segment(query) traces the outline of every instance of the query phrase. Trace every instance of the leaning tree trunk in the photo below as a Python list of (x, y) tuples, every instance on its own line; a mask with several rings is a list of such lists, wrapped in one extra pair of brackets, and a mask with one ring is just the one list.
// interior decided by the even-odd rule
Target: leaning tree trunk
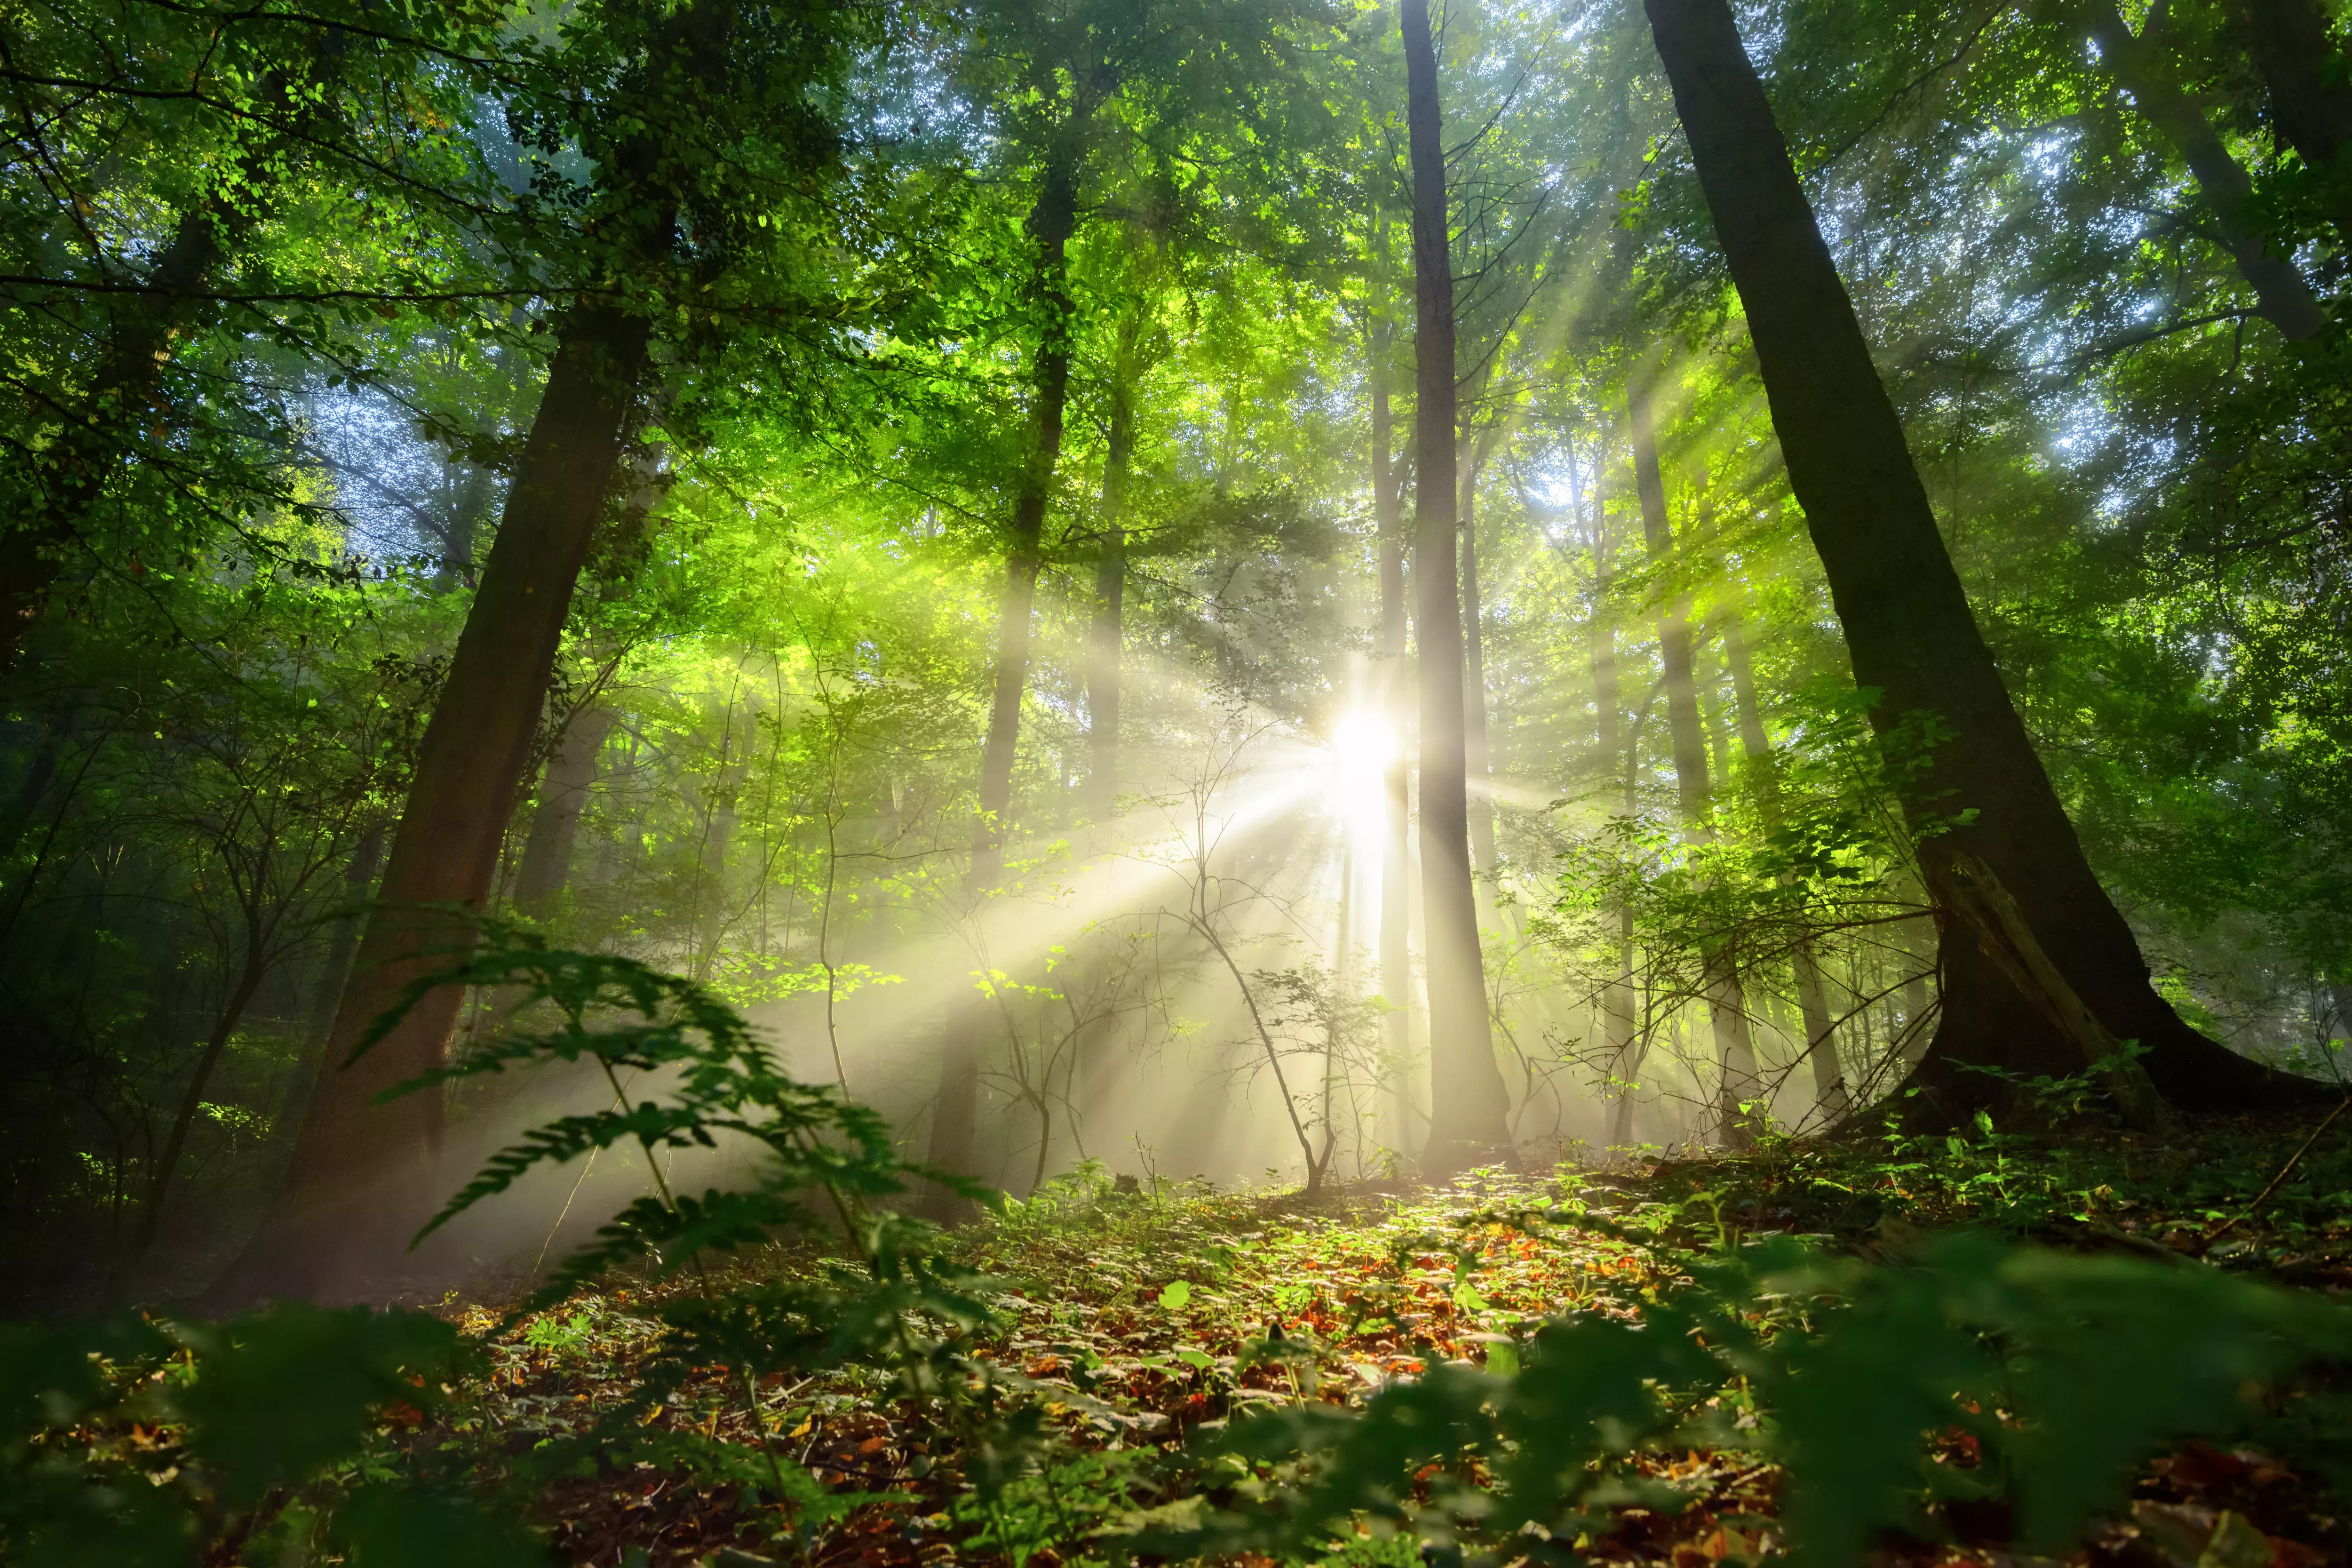
[[(1712, 804), (1706, 737), (1698, 705), (1688, 595), (1679, 594), (1661, 614), (1659, 624), (1660, 659), (1685, 843), (1696, 847), (1713, 842)], [(1752, 1144), (1755, 1117), (1750, 1109), (1761, 1088), (1743, 987), (1735, 966), (1736, 955), (1720, 938), (1702, 937), (1703, 979), (1719, 1068), (1718, 1126), (1726, 1145), (1743, 1148)], [(1643, 522), (1646, 552), (1654, 565), (1670, 566), (1674, 544), (1654, 436), (1650, 388), (1641, 372), (1629, 391), (1629, 416), (1637, 492)]]
[(1507, 1091), (1496, 1058), (1485, 990), (1471, 862), (1466, 797), (1463, 635), (1457, 584), (1454, 447), (1457, 417), (1453, 285), (1438, 86), (1426, 0), (1402, 0), (1402, 17), (1407, 71), (1416, 285), (1415, 561), (1420, 692), (1420, 832), (1432, 1068), (1432, 1125), (1424, 1162), (1439, 1174), (1509, 1142)]
[[(1015, 499), (1000, 610), (990, 719), (982, 762), (967, 888), (976, 921), (988, 924), (987, 903), (1001, 879), (1020, 711), (1032, 640), (1032, 612), (1040, 566), (1044, 520), (1063, 440), (1071, 356), (1066, 247), (1076, 223), (1076, 171), (1057, 164), (1049, 168), (1026, 227), (1039, 247), (1037, 291), (1045, 320), (1034, 365), (1034, 438)], [(953, 1175), (974, 1175), (981, 1056), (994, 1014), (992, 999), (978, 991), (951, 1002), (943, 1031), (940, 1081), (928, 1153), (931, 1167)], [(929, 1217), (949, 1223), (969, 1216), (970, 1204), (945, 1187), (934, 1184), (925, 1193), (923, 1206)]]
[[(1871, 720), (1884, 736), (1917, 715), (1932, 715), (1945, 736), (1906, 778), (1905, 799), (1931, 894), (1949, 909), (1962, 852), (1989, 868), (2013, 898), (2051, 963), (2109, 1033), (2146, 1046), (2147, 1071), (2166, 1098), (2185, 1108), (2217, 1109), (2301, 1098), (2303, 1086), (2232, 1054), (2188, 1027), (2156, 994), (2132, 932), (2095, 878), (1979, 631), (1906, 444), (1726, 0), (1644, 0), (1705, 194), (1743, 303), (1790, 481), (1827, 575), (1858, 685), (1876, 692)], [(1946, 921), (1942, 948), (1945, 1000), (1937, 1039), (1915, 1077), (1923, 1117), (1956, 1119), (1993, 1102), (1996, 1079), (1958, 1069), (1969, 1063), (2036, 1074), (2077, 1072), (2083, 1064), (2049, 997), (2027, 997), (1980, 944), (1979, 932)]]
[(2294, 262), (2269, 251), (2250, 219), (2252, 180), (2228, 151), (2203, 112), (2187, 94), (2153, 41), (2133, 35), (2112, 0), (2081, 0), (2083, 17), (2111, 75), (2187, 163), (2214, 218), (2221, 241), (2257, 298), (2257, 312), (2273, 322), (2291, 342), (2315, 336), (2326, 323), (2325, 311)]
[(384, 1037), (361, 1054), (363, 1037), (413, 981), (448, 965), (449, 951), (470, 941), (469, 925), (442, 910), (480, 910), (491, 894), (506, 829), (526, 770), (576, 583), (603, 510), (649, 339), (646, 320), (600, 305), (575, 309), (568, 321), (440, 697), (418, 748), (415, 776), (327, 1046), (328, 1070), (312, 1094), (279, 1202), (223, 1288), (229, 1295), (339, 1293), (392, 1268), (429, 1203), (427, 1184), (442, 1134), (442, 1097), (428, 1089), (377, 1105), (379, 1094), (441, 1066), (464, 999), (457, 986), (433, 989)]

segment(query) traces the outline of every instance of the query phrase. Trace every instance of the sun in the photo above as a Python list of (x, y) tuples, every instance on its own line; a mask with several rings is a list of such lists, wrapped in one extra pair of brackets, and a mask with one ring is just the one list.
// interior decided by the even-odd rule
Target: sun
[(1399, 752), (1394, 732), (1383, 720), (1370, 711), (1355, 710), (1343, 715), (1331, 729), (1328, 742), (1327, 801), (1334, 814), (1351, 818), (1374, 815), (1381, 800), (1384, 775)]

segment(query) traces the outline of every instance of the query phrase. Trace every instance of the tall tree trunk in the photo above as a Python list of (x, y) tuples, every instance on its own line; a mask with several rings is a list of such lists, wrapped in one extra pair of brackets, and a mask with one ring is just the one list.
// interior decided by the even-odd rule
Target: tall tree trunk
[[(1801, 938), (1790, 950), (1804, 1040), (1801, 1044), (1811, 1066), (1817, 1104), (1826, 1122), (1834, 1123), (1851, 1106), (1842, 1057), (1820, 967), (1811, 942)], [(1727, 615), (1721, 633), (1726, 662), (1730, 672), (1743, 749), (1751, 767), (1764, 770), (1765, 809), (1775, 825), (1782, 816), (1779, 778), (1770, 740), (1762, 715), (1751, 662), (1738, 616)]]
[(440, 1066), (464, 998), (456, 986), (430, 991), (386, 1037), (360, 1055), (363, 1036), (412, 981), (446, 966), (446, 950), (470, 940), (469, 928), (428, 906), (483, 909), (497, 874), (504, 833), (522, 782), (572, 599), (611, 480), (649, 339), (646, 319), (598, 305), (571, 313), (441, 694), (419, 747), (414, 781), (393, 840), (382, 886), (329, 1037), (327, 1074), (312, 1097), (279, 1203), (226, 1283), (232, 1294), (338, 1292), (393, 1266), (406, 1236), (422, 1218), (442, 1127), (441, 1096), (430, 1089), (376, 1105), (378, 1094)]
[[(2189, 1029), (2155, 993), (2133, 933), (2095, 879), (1978, 628), (1886, 394), (1725, 0), (1644, 0), (1706, 196), (1743, 302), (1790, 481), (1828, 577), (1858, 684), (1879, 693), (1871, 719), (1885, 733), (1913, 714), (1931, 713), (1950, 733), (1906, 784), (1906, 805), (1915, 828), (1948, 827), (1922, 839), (1920, 857), (1930, 891), (1948, 908), (1955, 852), (1969, 852), (1997, 874), (2056, 967), (2109, 1032), (2148, 1047), (2146, 1065), (2159, 1091), (2182, 1108), (2217, 1109), (2303, 1098), (2307, 1087), (2237, 1057)], [(1923, 1118), (1958, 1119), (1992, 1101), (1994, 1079), (1958, 1069), (1969, 1063), (2039, 1074), (2079, 1071), (2079, 1052), (2051, 1017), (2046, 999), (2022, 995), (1969, 933), (1946, 924), (1944, 1006), (1937, 1040), (1916, 1075)]]
[(1134, 421), (1124, 380), (1110, 387), (1110, 447), (1103, 456), (1103, 552), (1094, 561), (1094, 620), (1087, 643), (1087, 773), (1093, 819), (1107, 824), (1119, 799), (1119, 658), (1124, 642), (1122, 615), (1127, 607), (1127, 530), (1119, 517), (1127, 492), (1127, 447)]
[(1453, 285), (1438, 85), (1426, 0), (1402, 0), (1416, 282), (1415, 563), (1420, 691), (1420, 835), (1432, 1067), (1432, 1126), (1424, 1162), (1439, 1174), (1509, 1143), (1507, 1092), (1495, 1055), (1484, 982), (1471, 864), (1466, 796), (1463, 634), (1457, 583), (1454, 458), (1457, 416)]
[[(1661, 614), (1659, 630), (1661, 668), (1685, 842), (1696, 847), (1713, 842), (1711, 792), (1706, 735), (1698, 705), (1688, 595), (1678, 595)], [(1718, 1113), (1721, 1136), (1728, 1147), (1748, 1147), (1759, 1115), (1750, 1110), (1761, 1088), (1744, 991), (1730, 950), (1719, 938), (1703, 938), (1704, 983), (1719, 1068)], [(1638, 372), (1629, 393), (1629, 416), (1637, 487), (1649, 559), (1662, 568), (1672, 562), (1673, 540), (1655, 441), (1650, 391), (1645, 376)]]
[(2265, 248), (2264, 237), (2252, 227), (2248, 210), (2252, 194), (2252, 181), (2182, 87), (2156, 41), (2134, 36), (2112, 0), (2081, 0), (2081, 15), (2111, 75), (2185, 160), (2214, 219), (2221, 244), (2258, 298), (2257, 312), (2273, 322), (2291, 342), (2315, 336), (2325, 324), (2325, 311), (2294, 262)]
[[(1385, 292), (1370, 339), (1370, 371), (1372, 479), (1378, 551), (1380, 676), (1377, 685), (1384, 720), (1391, 729), (1393, 743), (1384, 777), (1378, 942), (1381, 993), (1390, 1007), (1383, 1019), (1384, 1044), (1391, 1070), (1402, 1079), (1411, 1055), (1412, 980), (1410, 959), (1409, 763), (1404, 743), (1410, 729), (1405, 670), (1408, 648), (1401, 475), (1394, 461), (1391, 388), (1391, 359), (1394, 333), (1387, 315), (1389, 300)], [(1375, 276), (1385, 291), (1386, 224), (1375, 218)], [(1410, 1140), (1410, 1111), (1400, 1115), (1399, 1144)], [(1410, 1106), (1410, 1096), (1400, 1082), (1399, 1105)]]
[[(971, 859), (966, 883), (976, 920), (987, 924), (989, 901), (1001, 879), (1020, 711), (1030, 653), (1034, 588), (1040, 568), (1043, 524), (1063, 440), (1071, 354), (1066, 249), (1076, 222), (1076, 168), (1051, 164), (1026, 226), (1039, 250), (1036, 289), (1044, 318), (1033, 370), (1034, 437), (1013, 507), (1004, 584), (1002, 590), (990, 719), (981, 768)], [(974, 1175), (981, 1057), (995, 1012), (990, 997), (977, 992), (951, 1002), (943, 1033), (940, 1084), (928, 1153), (931, 1166), (954, 1175)], [(969, 1215), (969, 1204), (936, 1184), (925, 1194), (925, 1213), (948, 1223)]]
[[(1612, 563), (1603, 532), (1605, 515), (1597, 486), (1598, 462), (1593, 502), (1595, 574), (1594, 609), (1589, 630), (1595, 700), (1597, 771), (1613, 792), (1622, 787), (1620, 814), (1631, 818), (1638, 810), (1632, 785), (1633, 769), (1627, 752), (1627, 731), (1622, 723), (1615, 634), (1608, 611)], [(1633, 915), (1630, 904), (1621, 904), (1614, 911), (1616, 969), (1601, 994), (1601, 1019), (1609, 1077), (1612, 1083), (1607, 1138), (1610, 1148), (1630, 1145), (1633, 1103), (1631, 1086), (1638, 1068), (1636, 1001), (1633, 970)]]
[(610, 708), (600, 704), (574, 712), (542, 774), (539, 796), (516, 877), (514, 899), (518, 907), (530, 913), (542, 912), (566, 887), (582, 816), (597, 776), (599, 757), (618, 717)]
[(1469, 805), (1469, 832), (1481, 907), (1491, 913), (1496, 858), (1495, 810), (1491, 785), (1483, 637), (1483, 612), (1475, 521), (1475, 493), (1484, 455), (1474, 448), (1462, 467), (1460, 503), (1461, 598), (1465, 655), (1465, 763)]
[[(1087, 814), (1095, 822), (1099, 847), (1108, 846), (1108, 826), (1115, 816), (1118, 787), (1118, 719), (1123, 646), (1123, 601), (1126, 569), (1124, 508), (1131, 459), (1135, 353), (1140, 314), (1135, 311), (1123, 325), (1114, 363), (1099, 523), (1100, 542), (1095, 579), (1087, 677), (1089, 750)], [(1108, 1107), (1111, 1052), (1118, 1035), (1116, 1011), (1108, 1008), (1080, 1029), (1076, 1054), (1076, 1112), (1081, 1131)], [(1106, 959), (1093, 976), (1098, 990), (1116, 972), (1116, 959)]]
[(1125, 499), (1129, 482), (1133, 424), (1132, 345), (1129, 332), (1122, 331), (1119, 357), (1113, 369), (1099, 528), (1101, 537), (1094, 586), (1087, 672), (1090, 813), (1097, 822), (1108, 822), (1114, 814), (1118, 786), (1118, 720), (1123, 639), (1123, 599), (1126, 573)]
[(2341, 168), (2343, 148), (2352, 141), (2352, 88), (2346, 83), (2344, 57), (2331, 37), (2324, 13), (2310, 0), (2231, 0), (2230, 9), (2268, 91), (2276, 128), (2311, 170), (2326, 181), (2326, 203), (2342, 242), (2352, 242), (2352, 190), (2346, 183), (2352, 171)]

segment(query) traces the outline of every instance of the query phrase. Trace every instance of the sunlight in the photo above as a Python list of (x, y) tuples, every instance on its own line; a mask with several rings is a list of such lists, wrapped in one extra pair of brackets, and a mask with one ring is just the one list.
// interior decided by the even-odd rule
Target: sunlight
[(1398, 754), (1394, 732), (1384, 720), (1369, 711), (1354, 710), (1339, 718), (1329, 737), (1326, 798), (1328, 809), (1354, 826), (1375, 820), (1382, 801), (1383, 774)]

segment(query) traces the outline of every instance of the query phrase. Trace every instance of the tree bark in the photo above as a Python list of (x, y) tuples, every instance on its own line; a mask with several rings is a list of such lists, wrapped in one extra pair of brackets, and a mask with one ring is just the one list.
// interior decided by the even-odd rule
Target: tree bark
[(326, 1074), (311, 1098), (280, 1199), (224, 1286), (234, 1294), (339, 1295), (393, 1268), (431, 1200), (427, 1186), (442, 1132), (442, 1097), (429, 1089), (377, 1105), (377, 1096), (441, 1065), (464, 998), (457, 986), (430, 991), (386, 1037), (361, 1054), (364, 1035), (412, 981), (447, 966), (449, 950), (471, 940), (468, 924), (432, 907), (483, 910), (497, 873), (502, 840), (529, 758), (574, 589), (603, 509), (649, 340), (646, 320), (600, 305), (575, 309), (567, 323), (438, 702), (419, 745), (415, 778), (392, 843), (382, 886), (329, 1037)]
[(1475, 494), (1483, 454), (1474, 448), (1462, 467), (1460, 500), (1461, 597), (1465, 658), (1465, 763), (1472, 857), (1482, 910), (1491, 913), (1496, 858), (1495, 810), (1491, 785), (1483, 637), (1483, 612), (1475, 520)]
[(1426, 0), (1402, 0), (1416, 282), (1415, 554), (1420, 693), (1420, 834), (1432, 1065), (1432, 1127), (1423, 1162), (1441, 1175), (1508, 1145), (1508, 1097), (1495, 1054), (1484, 983), (1471, 864), (1466, 795), (1463, 632), (1457, 584), (1454, 449), (1457, 418), (1453, 284), (1438, 86)]
[[(1800, 937), (1790, 952), (1804, 1038), (1801, 1046), (1811, 1068), (1817, 1105), (1827, 1125), (1834, 1123), (1847, 1112), (1851, 1104), (1840, 1048), (1822, 973), (1811, 941)], [(1764, 769), (1765, 808), (1774, 825), (1782, 818), (1779, 779), (1770, 740), (1761, 712), (1752, 666), (1738, 616), (1726, 616), (1721, 632), (1726, 662), (1730, 672), (1743, 749), (1751, 767)]]
[(1094, 587), (1087, 674), (1090, 811), (1097, 823), (1108, 822), (1115, 813), (1118, 785), (1118, 721), (1123, 640), (1123, 598), (1126, 572), (1125, 500), (1131, 457), (1133, 415), (1132, 346), (1123, 331), (1118, 358), (1113, 368), (1099, 529), (1101, 536)]
[[(1100, 537), (1094, 587), (1087, 667), (1088, 768), (1089, 809), (1099, 847), (1107, 847), (1117, 806), (1119, 706), (1123, 642), (1123, 603), (1126, 569), (1124, 515), (1131, 458), (1136, 349), (1140, 322), (1139, 309), (1122, 324), (1113, 363), (1098, 532)], [(1080, 1028), (1076, 1051), (1076, 1113), (1080, 1131), (1108, 1108), (1111, 1054), (1118, 1034), (1116, 1009), (1108, 1007)], [(1116, 960), (1106, 959), (1094, 974), (1098, 988), (1116, 974)]]
[[(2155, 993), (2133, 933), (2095, 879), (1981, 637), (1886, 394), (1725, 0), (1644, 0), (1706, 196), (1743, 302), (1790, 481), (1827, 575), (1858, 684), (1877, 693), (1870, 717), (1884, 737), (1914, 715), (1931, 714), (1948, 734), (1906, 779), (1903, 801), (1915, 832), (1945, 828), (1921, 839), (1919, 856), (1930, 890), (1943, 905), (1954, 850), (1968, 849), (1998, 874), (2058, 970), (2110, 1033), (2148, 1047), (2147, 1068), (2160, 1093), (2185, 1109), (2220, 1109), (2303, 1099), (2307, 1087), (2237, 1057), (2189, 1029)], [(1947, 985), (1938, 1037), (1916, 1075), (1923, 1120), (1955, 1120), (1993, 1101), (1994, 1079), (1958, 1069), (1971, 1063), (2036, 1073), (2074, 1071), (2080, 1056), (1969, 941), (1946, 926), (1942, 957)]]
[[(1622, 784), (1621, 815), (1630, 817), (1638, 813), (1632, 785), (1633, 769), (1627, 752), (1627, 732), (1622, 721), (1620, 687), (1614, 629), (1607, 612), (1612, 564), (1602, 531), (1605, 516), (1596, 480), (1593, 500), (1595, 574), (1594, 612), (1590, 626), (1591, 674), (1595, 691), (1597, 772), (1614, 792)], [(1612, 1086), (1607, 1138), (1610, 1148), (1622, 1148), (1630, 1144), (1633, 1104), (1631, 1085), (1640, 1062), (1636, 1055), (1637, 1009), (1633, 973), (1633, 921), (1630, 904), (1614, 910), (1616, 969), (1601, 994), (1603, 1042)]]
[(610, 708), (599, 704), (573, 713), (542, 775), (540, 795), (515, 879), (515, 904), (525, 912), (542, 913), (566, 887), (580, 823), (597, 774), (602, 748), (618, 719)]
[[(1020, 711), (1030, 653), (1034, 588), (1040, 568), (1043, 523), (1063, 439), (1071, 357), (1066, 248), (1076, 224), (1076, 168), (1052, 163), (1027, 221), (1027, 231), (1038, 247), (1036, 290), (1044, 319), (1033, 369), (1034, 437), (1013, 510), (1005, 580), (1001, 598), (990, 720), (981, 768), (971, 858), (966, 882), (975, 919), (987, 923), (987, 903), (1001, 879)], [(940, 1085), (929, 1141), (929, 1163), (950, 1174), (974, 1175), (981, 1055), (996, 1011), (989, 996), (977, 993), (952, 1001), (943, 1033)], [(935, 1184), (924, 1195), (926, 1215), (947, 1224), (969, 1216), (969, 1203)]]
[(2158, 46), (2133, 34), (2112, 0), (2080, 0), (2084, 20), (2115, 80), (2131, 96), (2138, 109), (2175, 147), (2189, 166), (2213, 216), (2221, 244), (2258, 298), (2257, 313), (2273, 321), (2291, 342), (2310, 338), (2325, 326), (2326, 315), (2309, 285), (2292, 261), (2266, 250), (2263, 236), (2250, 227), (2247, 208), (2252, 195), (2252, 181), (2179, 82)]
[(2231, 8), (2244, 34), (2250, 55), (2271, 92), (2273, 110), (2280, 132), (2311, 168), (2323, 169), (2332, 165), (2347, 142), (2352, 141), (2352, 89), (2331, 69), (2339, 53), (2322, 10), (2310, 0), (2231, 0)]
[[(2307, 168), (2323, 174), (2336, 174), (2342, 150), (2352, 139), (2352, 89), (2342, 76), (2343, 63), (2322, 11), (2309, 0), (2231, 0), (2231, 11), (2269, 93), (2273, 115), (2280, 134), (2293, 146)], [(2352, 238), (2352, 210), (2339, 193), (2330, 202), (2340, 233)]]
[[(1380, 601), (1381, 705), (1393, 742), (1383, 782), (1383, 831), (1381, 860), (1379, 950), (1381, 994), (1391, 1006), (1383, 1018), (1383, 1037), (1391, 1070), (1402, 1075), (1410, 1057), (1412, 980), (1410, 963), (1409, 763), (1403, 743), (1410, 731), (1405, 669), (1408, 649), (1401, 476), (1393, 460), (1393, 427), (1391, 403), (1391, 357), (1394, 333), (1388, 317), (1385, 267), (1386, 226), (1375, 216), (1375, 279), (1383, 291), (1370, 345), (1371, 457)], [(1409, 1112), (1399, 1120), (1400, 1144), (1410, 1139)], [(1410, 1105), (1410, 1096), (1400, 1090), (1399, 1104)]]
[[(1661, 669), (1684, 839), (1693, 847), (1713, 842), (1711, 792), (1706, 735), (1698, 705), (1688, 595), (1677, 595), (1659, 616)], [(1750, 1145), (1758, 1116), (1748, 1110), (1759, 1096), (1760, 1081), (1743, 988), (1730, 950), (1718, 939), (1703, 939), (1704, 983), (1719, 1067), (1718, 1112), (1720, 1134), (1728, 1147)], [(1629, 392), (1629, 421), (1647, 555), (1659, 567), (1671, 563), (1674, 535), (1667, 513), (1646, 374), (1638, 372)]]

